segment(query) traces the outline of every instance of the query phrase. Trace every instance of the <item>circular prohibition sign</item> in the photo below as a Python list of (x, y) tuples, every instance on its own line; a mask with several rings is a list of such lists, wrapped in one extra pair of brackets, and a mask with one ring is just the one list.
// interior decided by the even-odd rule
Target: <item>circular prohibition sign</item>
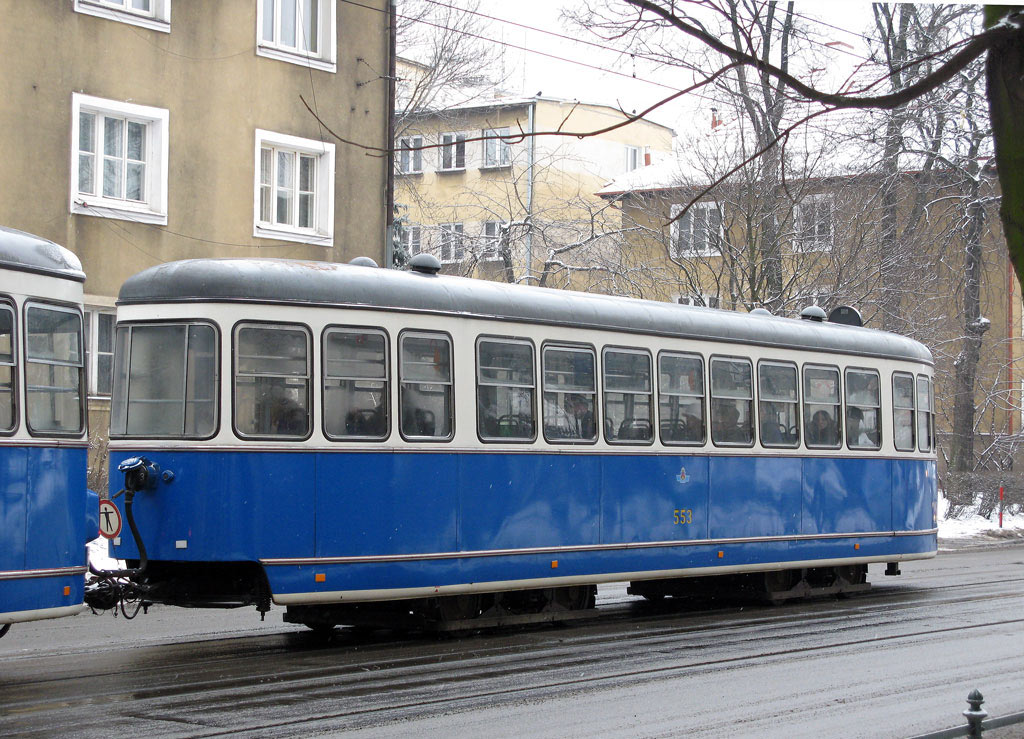
[(108, 499), (100, 499), (99, 504), (99, 532), (101, 536), (110, 539), (116, 538), (120, 534), (122, 527), (122, 521), (120, 512), (114, 503)]

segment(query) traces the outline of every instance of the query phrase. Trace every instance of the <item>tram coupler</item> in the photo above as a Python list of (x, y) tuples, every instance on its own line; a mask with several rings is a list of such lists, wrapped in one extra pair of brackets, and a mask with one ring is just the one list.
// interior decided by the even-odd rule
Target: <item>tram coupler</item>
[(898, 562), (888, 562), (884, 575), (888, 576), (897, 576), (901, 574)]

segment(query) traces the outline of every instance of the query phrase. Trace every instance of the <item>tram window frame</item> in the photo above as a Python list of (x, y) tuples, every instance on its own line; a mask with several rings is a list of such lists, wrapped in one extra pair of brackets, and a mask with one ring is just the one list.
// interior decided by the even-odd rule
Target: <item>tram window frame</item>
[[(920, 374), (916, 376), (915, 389), (915, 400), (917, 407), (917, 416), (916, 420), (917, 430), (917, 447), (920, 452), (928, 453), (934, 450), (935, 446), (934, 417), (935, 419), (933, 381), (929, 376)], [(927, 409), (922, 408), (921, 399), (922, 382), (924, 383), (928, 405)], [(924, 418), (924, 428), (920, 427)], [(921, 445), (927, 439), (927, 444)]]
[[(803, 436), (805, 447), (809, 449), (826, 449), (833, 450), (842, 448), (844, 439), (843, 391), (842, 374), (838, 366), (817, 364), (804, 364), (802, 368), (802, 399), (804, 432)], [(808, 388), (809, 382), (808, 371), (822, 371), (834, 373), (836, 384), (836, 403), (829, 403), (812, 401)], [(836, 441), (831, 444), (812, 442), (810, 432), (813, 426), (812, 422), (814, 417), (823, 410), (813, 411), (809, 410), (813, 406), (832, 406), (835, 410), (835, 417), (833, 427), (836, 434)]]
[[(309, 439), (313, 432), (313, 351), (312, 332), (306, 324), (291, 322), (252, 321), (240, 321), (232, 327), (232, 426), (237, 437), (244, 440), (269, 440), (293, 442), (301, 442)], [(304, 379), (305, 383), (305, 409), (305, 417), (306, 425), (304, 434), (261, 433), (247, 434), (239, 430), (238, 415), (240, 409), (238, 380), (240, 376), (258, 378), (262, 377)], [(305, 367), (305, 375), (248, 372), (244, 374), (239, 373), (240, 354), (239, 349), (241, 330), (256, 329), (290, 331), (297, 331), (304, 335), (306, 344)]]
[[(800, 372), (796, 363), (777, 360), (760, 360), (757, 364), (758, 431), (761, 446), (767, 448), (799, 448), (801, 441), (802, 421)], [(785, 441), (785, 436), (780, 436), (781, 441), (766, 441), (766, 437), (764, 424), (766, 416), (765, 406), (783, 404), (794, 407), (790, 410), (793, 417), (794, 425), (785, 429), (786, 436), (792, 431), (795, 435), (792, 441)], [(768, 368), (782, 368), (792, 371), (794, 396), (791, 400), (780, 395), (766, 398), (762, 370)], [(783, 424), (775, 424), (781, 429)]]
[[(221, 364), (221, 333), (218, 325), (213, 321), (184, 319), (154, 321), (118, 322), (114, 328), (114, 360), (112, 370), (112, 390), (110, 400), (110, 438), (148, 438), (202, 440), (211, 439), (219, 433), (221, 414)], [(180, 433), (154, 433), (151, 429), (141, 433), (128, 431), (128, 413), (132, 404), (130, 383), (133, 336), (135, 328), (183, 327), (184, 337), (182, 360), (184, 369), (182, 393), (182, 429)], [(213, 354), (210, 360), (212, 371), (209, 402), (213, 415), (209, 433), (201, 434), (186, 434), (190, 402), (189, 395), (197, 390), (196, 358), (199, 350), (191, 351), (191, 331), (195, 328), (205, 328), (211, 331)], [(114, 430), (123, 427), (124, 431)]]
[[(77, 438), (86, 432), (87, 409), (86, 400), (86, 375), (84, 337), (84, 320), (80, 306), (35, 300), (27, 300), (23, 306), (21, 339), (23, 343), (22, 349), (24, 381), (25, 411), (26, 428), (31, 436), (51, 438)], [(77, 387), (78, 399), (78, 429), (68, 431), (34, 427), (32, 418), (33, 406), (29, 399), (32, 386), (29, 382), (29, 370), (31, 364), (52, 366), (73, 367), (78, 369)], [(31, 336), (29, 316), (32, 309), (39, 309), (70, 314), (76, 317), (78, 322), (78, 362), (40, 357), (33, 359), (29, 346)]]
[[(881, 381), (880, 374), (877, 369), (864, 367), (846, 367), (844, 373), (844, 418), (846, 434), (846, 445), (848, 449), (855, 451), (876, 451), (881, 449), (883, 439), (882, 416)], [(865, 415), (863, 409), (874, 408), (876, 421), (873, 431), (877, 437), (874, 444), (866, 444), (855, 443), (849, 428), (851, 413), (851, 409), (859, 409), (863, 423)], [(851, 387), (855, 384), (851, 382), (851, 374), (856, 374), (873, 377), (875, 382), (876, 405), (873, 406), (863, 402), (853, 402), (857, 400), (851, 395)]]
[[(557, 342), (542, 344), (541, 353), (541, 420), (544, 438), (547, 443), (565, 445), (595, 445), (600, 437), (599, 430), (600, 426), (597, 353), (594, 345)], [(555, 428), (555, 424), (549, 424), (548, 405), (548, 393), (555, 395), (575, 396), (586, 395), (592, 396), (590, 406), (594, 433), (590, 436), (571, 436), (557, 437), (549, 434), (549, 428)], [(549, 390), (547, 356), (549, 351), (558, 352), (575, 352), (590, 356), (593, 381), (593, 390), (566, 392), (558, 390)], [(554, 399), (550, 406), (552, 410), (560, 409), (569, 424), (576, 414), (571, 414), (561, 405)], [(580, 420), (576, 417), (577, 425)]]
[[(713, 444), (717, 447), (744, 448), (752, 448), (756, 442), (757, 436), (756, 402), (754, 388), (754, 367), (751, 358), (738, 356), (712, 355), (709, 359), (709, 394), (711, 411), (710, 416), (711, 438)], [(748, 402), (748, 420), (746, 425), (749, 432), (749, 440), (731, 441), (717, 438), (716, 430), (718, 425), (715, 421), (716, 413), (716, 401), (736, 401), (741, 400)], [(735, 363), (746, 364), (749, 370), (749, 396), (716, 395), (715, 388), (715, 366), (720, 363)], [(739, 416), (734, 425), (737, 430), (742, 430)]]
[[(323, 329), (320, 339), (321, 369), (320, 385), (321, 393), (321, 427), (325, 438), (332, 441), (378, 442), (390, 438), (392, 414), (390, 407), (391, 382), (390, 337), (387, 331), (380, 327), (355, 326), (332, 324)], [(382, 383), (380, 404), (372, 411), (376, 414), (381, 411), (383, 415), (383, 432), (378, 434), (356, 433), (337, 434), (330, 432), (328, 406), (330, 394), (328, 386), (328, 380), (357, 383), (361, 381), (368, 383)], [(383, 373), (381, 377), (330, 375), (328, 368), (328, 336), (337, 333), (379, 336), (383, 341)], [(355, 423), (357, 427), (363, 425), (362, 420), (367, 409), (352, 409), (346, 414), (345, 427), (349, 425), (349, 416), (354, 412), (358, 413)], [(356, 390), (363, 393), (375, 392), (371, 390)], [(349, 359), (344, 361), (354, 362), (359, 360)]]
[[(654, 425), (656, 421), (654, 391), (653, 364), (650, 352), (639, 348), (609, 345), (602, 347), (602, 367), (601, 367), (603, 430), (606, 443), (614, 445), (650, 445), (655, 442)], [(619, 354), (645, 357), (647, 361), (647, 393), (634, 390), (609, 389), (608, 354)], [(635, 404), (636, 396), (647, 397), (648, 419), (639, 419), (635, 416), (629, 417), (624, 416), (614, 437), (609, 434), (609, 428), (614, 429), (614, 422), (609, 411), (609, 395), (621, 395), (624, 408), (630, 404), (625, 396), (634, 396), (633, 403)], [(648, 433), (646, 437), (631, 439), (622, 439), (619, 435), (627, 421), (636, 421), (639, 420), (648, 420)]]
[[(670, 351), (663, 351), (658, 353), (658, 415), (659, 437), (662, 444), (666, 446), (704, 446), (708, 441), (707, 404), (707, 381), (704, 358), (701, 354)], [(701, 414), (699, 418), (700, 428), (700, 440), (675, 440), (666, 438), (666, 415), (662, 407), (666, 398), (696, 398)], [(696, 361), (699, 367), (700, 393), (689, 393), (666, 390), (663, 380), (665, 374), (662, 368), (662, 361), (666, 358), (675, 358)], [(680, 421), (670, 419), (669, 424), (676, 424)], [(684, 422), (682, 426), (686, 429), (690, 423)], [(676, 400), (677, 408), (682, 401)]]
[[(399, 370), (398, 385), (399, 400), (398, 407), (398, 426), (402, 439), (411, 442), (442, 443), (449, 442), (454, 438), (456, 421), (455, 406), (455, 385), (454, 342), (452, 336), (448, 332), (417, 329), (408, 329), (400, 332), (398, 336), (398, 366)], [(405, 395), (407, 385), (437, 385), (448, 386), (447, 395), (443, 402), (448, 421), (448, 435), (417, 435), (407, 433), (405, 427)], [(448, 380), (436, 380), (406, 379), (405, 341), (410, 338), (443, 339), (448, 345)]]
[[(917, 446), (916, 384), (913, 373), (896, 371), (892, 373), (892, 400), (893, 422), (893, 442), (895, 450), (903, 452), (914, 452)], [(909, 445), (900, 446), (899, 442), (900, 436), (897, 429), (908, 424), (898, 424), (897, 415), (900, 411), (905, 412), (910, 412), (910, 441)], [(910, 382), (910, 405), (897, 405), (898, 397), (896, 386), (898, 379)]]
[[(0, 297), (0, 312), (10, 315), (10, 357), (9, 362), (0, 356), (0, 368), (9, 368), (10, 376), (10, 387), (5, 392), (10, 395), (9, 409), (10, 413), (10, 425), (0, 429), (0, 436), (10, 436), (16, 433), (20, 425), (19, 402), (19, 374), (18, 369), (19, 365), (18, 338), (19, 340), (17, 313), (16, 306), (7, 299)], [(0, 393), (0, 398), (4, 397)]]
[[(491, 335), (481, 335), (477, 337), (475, 350), (476, 368), (476, 421), (477, 435), (482, 443), (531, 443), (537, 441), (538, 429), (537, 399), (538, 393), (536, 351), (533, 341), (522, 338)], [(532, 432), (528, 435), (509, 436), (488, 434), (481, 418), (484, 402), (480, 395), (483, 387), (488, 387), (528, 389), (530, 393), (529, 412), (529, 421)], [(529, 347), (530, 361), (531, 384), (527, 384), (486, 380), (482, 376), (483, 365), (481, 358), (481, 346), (485, 343), (524, 346)], [(496, 415), (497, 428), (500, 432), (502, 419), (513, 414)], [(510, 371), (503, 367), (498, 369)], [(520, 426), (521, 421), (515, 423)]]

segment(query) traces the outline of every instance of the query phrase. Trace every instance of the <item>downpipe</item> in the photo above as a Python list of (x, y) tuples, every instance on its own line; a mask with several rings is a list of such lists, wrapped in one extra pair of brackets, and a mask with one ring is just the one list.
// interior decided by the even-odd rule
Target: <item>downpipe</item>
[[(89, 571), (92, 577), (86, 584), (84, 601), (94, 612), (114, 609), (115, 615), (119, 609), (126, 619), (133, 619), (140, 610), (147, 610), (149, 605), (146, 599), (151, 587), (145, 582), (145, 573), (148, 563), (148, 554), (135, 520), (133, 509), (135, 495), (139, 492), (154, 489), (160, 472), (159, 466), (144, 457), (132, 457), (121, 462), (118, 466), (118, 471), (124, 474), (124, 486), (113, 498), (124, 496), (126, 519), (139, 553), (138, 567), (113, 570), (100, 570), (89, 563)], [(165, 479), (173, 479), (173, 473), (164, 472)]]

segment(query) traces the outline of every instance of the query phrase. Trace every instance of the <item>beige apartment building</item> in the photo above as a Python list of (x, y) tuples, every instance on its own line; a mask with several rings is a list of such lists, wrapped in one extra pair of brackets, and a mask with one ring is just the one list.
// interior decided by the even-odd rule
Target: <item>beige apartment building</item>
[(399, 252), (408, 255), (429, 251), (439, 258), (446, 271), (487, 278), (589, 288), (593, 285), (572, 279), (571, 268), (560, 268), (560, 278), (548, 280), (554, 260), (584, 268), (595, 263), (595, 249), (619, 250), (612, 245), (618, 232), (618, 216), (595, 193), (610, 179), (671, 154), (673, 130), (645, 119), (623, 126), (629, 116), (612, 106), (539, 97), (505, 97), (416, 114), (401, 123), (396, 137), (396, 175), (395, 200), (398, 211)]
[[(91, 433), (105, 437), (109, 405), (114, 303), (121, 283), (130, 275), (161, 262), (198, 257), (274, 257), (345, 261), (362, 254), (383, 262), (390, 160), (367, 155), (367, 148), (388, 149), (391, 102), (387, 72), (391, 64), (388, 0), (367, 0), (358, 4), (311, 0), (0, 0), (0, 43), (4, 60), (0, 97), (0, 224), (34, 233), (68, 247), (81, 258), (86, 274)], [(350, 143), (336, 140), (327, 127)]]

